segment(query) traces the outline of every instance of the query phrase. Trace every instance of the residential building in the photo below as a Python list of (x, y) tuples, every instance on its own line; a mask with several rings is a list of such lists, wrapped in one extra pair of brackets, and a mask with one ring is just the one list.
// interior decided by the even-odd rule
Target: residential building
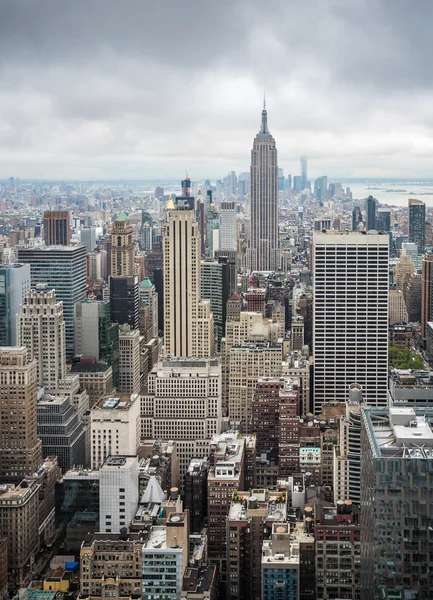
[(168, 210), (164, 227), (163, 243), (164, 265), (163, 273), (164, 279), (164, 343), (166, 355), (182, 357), (210, 357), (214, 355), (214, 323), (209, 300), (201, 300), (201, 278), (200, 265), (201, 253), (199, 228), (195, 218), (194, 200), (189, 193), (189, 179), (183, 182), (183, 196), (176, 199), (176, 206)]
[(143, 593), (143, 564), (142, 551), (146, 536), (145, 532), (131, 533), (123, 531), (119, 533), (109, 532), (91, 534), (83, 543), (80, 552), (80, 599), (92, 599), (109, 597), (115, 600), (123, 598), (141, 598)]
[(19, 483), (27, 475), (36, 471), (42, 460), (42, 445), (37, 435), (37, 369), (35, 360), (29, 360), (27, 348), (23, 347), (1, 347), (0, 352), (0, 412), (2, 417), (1, 426), (0, 449), (0, 481), (5, 482)]
[[(287, 496), (279, 491), (269, 491), (265, 489), (254, 489), (250, 492), (234, 491), (227, 519), (227, 566), (228, 592), (227, 596), (229, 600), (262, 600), (262, 570), (255, 567), (262, 561), (262, 546), (268, 531), (272, 531), (274, 524), (287, 525)], [(269, 578), (267, 578), (267, 587), (269, 587)]]
[(362, 387), (366, 404), (387, 405), (388, 353), (388, 291), (389, 267), (388, 238), (385, 234), (349, 232), (314, 232), (313, 244), (314, 266), (314, 412), (319, 415), (323, 403), (334, 400), (345, 401), (349, 384), (357, 381)]
[(28, 481), (24, 480), (18, 485), (8, 484), (1, 486), (0, 503), (0, 538), (7, 537), (8, 543), (8, 565), (11, 575), (9, 581), (21, 587), (33, 569), (36, 553), (39, 549), (39, 494), (40, 484), (35, 481)]
[[(188, 564), (188, 549), (181, 546), (177, 539), (169, 539), (169, 528), (162, 526), (152, 526), (147, 540), (142, 551), (142, 575), (144, 582), (142, 596), (143, 600), (152, 600), (159, 595), (166, 600), (179, 600), (181, 596), (184, 572)], [(166, 523), (173, 522), (178, 531), (177, 525), (181, 524), (186, 527), (187, 513), (172, 513)]]
[(120, 533), (123, 527), (128, 528), (137, 510), (139, 499), (139, 479), (138, 460), (137, 456), (129, 456), (117, 455), (107, 457), (101, 467), (99, 477), (99, 531)]
[(54, 289), (56, 293), (57, 302), (63, 302), (63, 309), (65, 324), (66, 346), (66, 357), (74, 356), (74, 305), (84, 300), (86, 296), (86, 251), (84, 246), (29, 246), (18, 249), (18, 257), (20, 262), (29, 263), (31, 268), (31, 287), (35, 289), (37, 284), (46, 283), (48, 289)]
[(349, 598), (353, 600), (360, 600), (360, 556), (361, 552), (360, 529), (358, 518), (358, 513), (354, 511), (351, 501), (338, 500), (335, 506), (325, 506), (322, 502), (317, 502), (314, 507), (314, 534), (316, 546), (315, 566), (316, 570), (316, 599), (341, 598)]
[(299, 600), (300, 559), (299, 552), (299, 542), (291, 538), (290, 525), (286, 523), (273, 522), (272, 529), (271, 539), (263, 541), (261, 562), (262, 600), (273, 600), (277, 598), (281, 598), (281, 600)]
[(37, 378), (38, 386), (54, 392), (58, 389), (60, 380), (65, 377), (66, 369), (66, 347), (65, 324), (62, 302), (57, 300), (55, 290), (50, 290), (43, 284), (28, 292), (17, 316), (17, 336), (20, 345), (27, 347), (29, 359), (35, 359), (37, 367)]
[(44, 240), (47, 246), (59, 245), (66, 246), (70, 246), (70, 212), (66, 210), (50, 210), (44, 212), (43, 218)]
[(0, 264), (0, 346), (14, 346), (17, 344), (16, 328), (16, 316), (20, 310), (20, 306), (30, 288), (30, 266), (26, 264), (15, 263), (7, 265)]
[(115, 397), (104, 397), (91, 410), (90, 416), (91, 438), (91, 469), (99, 469), (108, 456), (129, 455), (137, 455), (140, 439), (140, 400), (138, 394), (119, 394)]
[(208, 554), (211, 564), (218, 564), (222, 585), (227, 589), (228, 582), (227, 563), (227, 539), (226, 522), (235, 489), (240, 490), (244, 489), (245, 467), (245, 439), (238, 436), (237, 432), (227, 432), (213, 438), (210, 447), (210, 469), (208, 475), (208, 505), (207, 509), (208, 515)]
[(433, 408), (418, 407), (415, 403), (412, 407), (364, 407), (361, 414), (362, 423), (361, 440), (362, 461), (361, 466), (361, 600), (413, 597), (422, 600), (427, 600), (431, 595), (433, 574), (430, 566), (433, 562), (433, 539), (430, 528), (432, 516), (430, 499), (433, 491), (431, 472), (433, 456), (433, 433), (432, 428)]
[(251, 155), (251, 187), (250, 191), (251, 213), (251, 239), (249, 251), (249, 270), (254, 271), (274, 271), (278, 269), (279, 263), (278, 234), (278, 160), (275, 140), (268, 131), (267, 114), (265, 105), (262, 112), (261, 128), (254, 140)]
[(279, 377), (282, 373), (282, 344), (273, 344), (267, 341), (246, 341), (238, 345), (233, 345), (228, 354), (228, 406), (230, 418), (246, 433), (251, 431), (252, 404), (255, 386), (260, 377)]

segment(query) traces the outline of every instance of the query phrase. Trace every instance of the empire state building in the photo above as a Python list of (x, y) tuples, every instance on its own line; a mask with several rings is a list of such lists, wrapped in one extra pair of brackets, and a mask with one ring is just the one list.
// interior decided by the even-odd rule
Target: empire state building
[(279, 268), (278, 229), (278, 175), (277, 152), (275, 141), (268, 129), (266, 105), (262, 111), (261, 129), (254, 139), (251, 155), (251, 236), (249, 254), (249, 267), (251, 271), (273, 271)]

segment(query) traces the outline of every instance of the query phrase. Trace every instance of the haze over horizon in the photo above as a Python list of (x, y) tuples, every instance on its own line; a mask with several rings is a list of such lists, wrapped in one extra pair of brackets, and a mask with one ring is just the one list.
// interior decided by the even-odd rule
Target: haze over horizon
[(196, 180), (202, 177), (219, 178), (229, 170), (248, 171), (253, 138), (259, 129), (264, 89), (266, 94), (270, 131), (276, 140), (280, 167), (293, 174), (299, 173), (299, 155), (307, 154), (311, 176), (323, 174), (343, 178), (428, 179), (433, 173), (433, 88), (427, 59), (433, 48), (429, 27), (433, 14), (433, 4), (422, 0), (415, 11), (403, 0), (381, 2), (330, 0), (325, 4), (316, 1), (244, 0), (233, 3), (227, 0), (214, 4), (188, 0), (181, 3), (165, 1), (153, 4), (127, 0), (121, 4), (112, 0), (79, 1), (60, 5), (52, 0), (35, 3), (28, 0), (0, 1), (0, 178), (97, 180), (110, 179), (172, 179), (187, 168)]

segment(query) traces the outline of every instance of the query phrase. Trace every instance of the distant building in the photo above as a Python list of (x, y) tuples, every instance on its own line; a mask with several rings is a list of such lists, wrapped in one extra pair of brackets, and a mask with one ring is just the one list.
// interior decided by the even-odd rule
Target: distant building
[(27, 292), (30, 290), (30, 265), (15, 263), (6, 265), (0, 263), (0, 346), (13, 346), (17, 344), (16, 327), (16, 316), (20, 309), (20, 305), (23, 301)]
[(43, 218), (44, 234), (44, 241), (47, 246), (60, 245), (65, 246), (69, 246), (70, 242), (70, 212), (68, 211), (49, 210), (44, 212)]
[(220, 210), (220, 227), (219, 231), (220, 235), (219, 250), (230, 250), (237, 251), (237, 231), (236, 224), (237, 206), (235, 201), (225, 201), (221, 203)]
[(267, 120), (267, 113), (265, 105), (262, 112), (261, 128), (254, 140), (251, 155), (251, 238), (249, 252), (248, 266), (251, 271), (260, 270), (276, 270), (279, 265), (278, 230), (278, 158), (275, 140), (269, 132)]
[(96, 228), (91, 226), (92, 227), (82, 227), (80, 231), (80, 238), (81, 242), (86, 248), (86, 253), (90, 253), (94, 251), (96, 246)]
[(417, 243), (418, 254), (422, 255), (425, 251), (425, 226), (426, 220), (425, 203), (416, 199), (409, 199), (408, 204), (409, 232), (409, 242)]
[(366, 230), (368, 231), (377, 229), (377, 201), (374, 197), (370, 195), (366, 201)]
[(111, 236), (111, 276), (122, 276), (126, 277), (134, 275), (134, 252), (133, 229), (130, 221), (125, 213), (121, 213), (112, 225)]

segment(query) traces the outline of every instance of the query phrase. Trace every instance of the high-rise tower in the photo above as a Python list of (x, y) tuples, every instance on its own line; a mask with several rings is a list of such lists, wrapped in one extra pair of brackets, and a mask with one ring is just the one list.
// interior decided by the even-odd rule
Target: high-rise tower
[(365, 403), (380, 406), (387, 406), (388, 356), (388, 282), (389, 275), (388, 235), (382, 234), (355, 232), (332, 232), (324, 233), (315, 231), (313, 241), (314, 265), (314, 412), (320, 414), (323, 403), (337, 400), (343, 403), (347, 398), (348, 385), (357, 382), (363, 387)]
[(113, 224), (111, 235), (111, 276), (130, 276), (134, 275), (134, 267), (133, 265), (134, 259), (133, 229), (130, 221), (125, 213), (121, 213)]
[(300, 157), (301, 169), (301, 191), (302, 191), (306, 188), (307, 184), (307, 156), (302, 156)]
[(254, 140), (251, 155), (251, 240), (249, 252), (249, 266), (250, 270), (274, 271), (279, 267), (278, 235), (278, 176), (277, 151), (274, 139), (268, 130), (266, 105), (263, 106), (261, 128)]
[(417, 243), (418, 250), (418, 254), (424, 254), (425, 250), (425, 203), (416, 199), (409, 199), (408, 204), (409, 228), (409, 242)]
[(65, 323), (63, 313), (63, 303), (57, 300), (55, 291), (41, 285), (35, 290), (29, 291), (21, 306), (20, 311), (17, 316), (17, 336), (20, 346), (27, 346), (29, 359), (35, 359), (37, 366), (37, 379), (38, 385), (52, 392), (58, 389), (59, 381), (65, 377), (66, 371), (66, 352)]
[(34, 473), (41, 463), (42, 457), (42, 446), (37, 434), (37, 371), (36, 362), (28, 358), (27, 347), (0, 347), (0, 408), (2, 416), (0, 444), (0, 481), (18, 483), (27, 475)]
[(196, 221), (194, 198), (190, 196), (190, 182), (188, 178), (182, 182), (182, 196), (176, 198), (176, 205), (168, 210), (164, 231), (163, 251), (164, 277), (164, 342), (166, 354), (181, 357), (195, 357), (214, 356), (214, 323), (209, 300), (201, 300), (201, 280), (200, 269), (201, 251), (199, 227)]
[(59, 245), (68, 246), (70, 243), (70, 211), (61, 211), (55, 210), (53, 211), (45, 211), (43, 216), (44, 234), (44, 241), (47, 246), (54, 245)]

